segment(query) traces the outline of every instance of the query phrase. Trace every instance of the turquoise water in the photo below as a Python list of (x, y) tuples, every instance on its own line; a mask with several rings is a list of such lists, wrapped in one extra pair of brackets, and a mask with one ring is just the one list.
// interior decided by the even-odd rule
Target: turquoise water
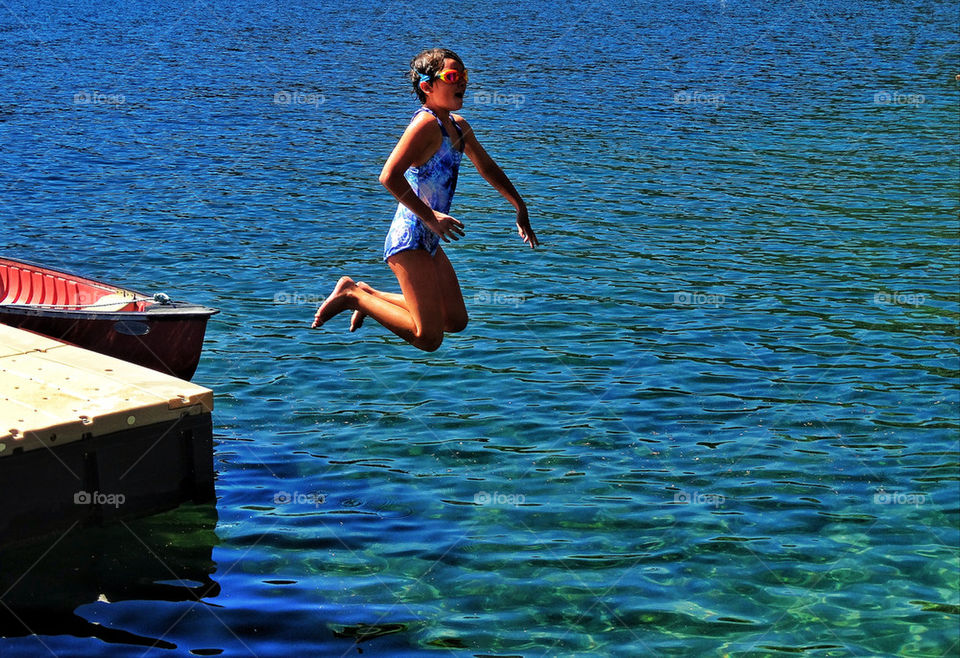
[[(625, 3), (318, 4), (8, 3), (0, 16), (0, 62), (8, 94), (0, 100), (2, 252), (219, 308), (195, 381), (214, 389), (218, 503), (78, 533), (2, 557), (0, 655), (682, 655), (941, 656), (958, 654), (958, 115), (958, 18), (953, 3), (717, 2)], [(308, 329), (315, 307), (342, 273), (396, 290), (379, 253), (395, 204), (375, 178), (416, 105), (401, 82), (409, 57), (435, 43), (455, 48), (472, 71), (464, 114), (526, 198), (543, 248), (533, 253), (516, 238), (509, 207), (466, 165), (453, 209), (468, 231), (448, 252), (460, 276), (472, 323), (431, 355), (410, 348), (371, 321), (354, 335), (344, 314), (318, 332)]]

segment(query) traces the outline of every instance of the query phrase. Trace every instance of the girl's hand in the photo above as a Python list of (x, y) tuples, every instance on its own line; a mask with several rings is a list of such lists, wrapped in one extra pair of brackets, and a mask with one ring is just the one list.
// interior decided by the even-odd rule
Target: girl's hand
[(529, 244), (531, 248), (535, 248), (539, 246), (539, 242), (530, 224), (526, 208), (521, 208), (517, 213), (516, 225), (520, 236), (524, 242)]
[(444, 242), (449, 242), (451, 237), (454, 240), (458, 240), (460, 236), (464, 235), (463, 223), (451, 216), (440, 212), (435, 212), (436, 225), (429, 227), (439, 235)]

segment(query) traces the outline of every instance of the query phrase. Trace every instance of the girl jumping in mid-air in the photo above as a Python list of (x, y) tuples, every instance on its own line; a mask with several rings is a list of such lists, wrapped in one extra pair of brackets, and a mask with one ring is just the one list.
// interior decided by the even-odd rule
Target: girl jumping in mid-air
[(486, 180), (516, 208), (516, 223), (520, 237), (534, 249), (539, 243), (530, 225), (525, 203), (505, 174), (481, 146), (468, 123), (453, 111), (462, 108), (468, 73), (459, 57), (446, 48), (423, 51), (411, 63), (410, 79), (422, 106), (416, 113), (383, 167), (379, 180), (400, 202), (385, 241), (384, 259), (397, 277), (402, 294), (386, 293), (346, 277), (340, 278), (333, 291), (317, 311), (312, 327), (318, 327), (346, 309), (354, 310), (349, 329), (357, 330), (367, 315), (420, 350), (434, 351), (442, 344), (444, 332), (460, 332), (466, 327), (468, 317), (456, 274), (439, 241), (459, 240), (464, 233), (463, 223), (448, 214), (455, 189), (460, 161), (464, 152)]

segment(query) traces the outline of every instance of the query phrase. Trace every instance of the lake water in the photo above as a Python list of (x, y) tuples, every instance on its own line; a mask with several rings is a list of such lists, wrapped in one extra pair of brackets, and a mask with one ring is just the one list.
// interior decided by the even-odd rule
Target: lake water
[[(78, 531), (2, 558), (6, 592), (0, 592), (0, 656), (556, 655), (939, 656), (958, 653), (958, 84), (957, 7), (947, 1), (769, 3), (758, 0), (569, 3), (253, 2), (239, 4), (108, 2), (85, 4), (14, 0), (0, 10), (0, 215), (3, 253), (218, 308), (195, 381), (213, 389), (218, 501), (108, 528)], [(452, 212), (466, 224), (466, 236), (447, 250), (459, 274), (472, 322), (434, 353), (419, 353), (371, 321), (351, 335), (345, 314), (318, 331), (308, 329), (316, 306), (342, 273), (396, 291), (380, 250), (396, 202), (376, 183), (380, 168), (417, 105), (402, 79), (410, 57), (433, 44), (454, 48), (472, 72), (463, 113), (524, 196), (543, 247), (532, 252), (516, 237), (510, 207), (465, 164)]]

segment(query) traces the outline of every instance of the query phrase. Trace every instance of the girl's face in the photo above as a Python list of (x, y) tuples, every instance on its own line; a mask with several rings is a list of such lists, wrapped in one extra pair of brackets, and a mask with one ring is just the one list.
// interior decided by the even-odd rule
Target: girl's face
[(458, 80), (452, 83), (446, 82), (439, 78), (435, 78), (422, 87), (427, 95), (427, 104), (450, 111), (462, 109), (465, 91), (467, 85), (464, 67), (454, 59), (446, 57), (441, 70), (453, 69), (459, 73)]

